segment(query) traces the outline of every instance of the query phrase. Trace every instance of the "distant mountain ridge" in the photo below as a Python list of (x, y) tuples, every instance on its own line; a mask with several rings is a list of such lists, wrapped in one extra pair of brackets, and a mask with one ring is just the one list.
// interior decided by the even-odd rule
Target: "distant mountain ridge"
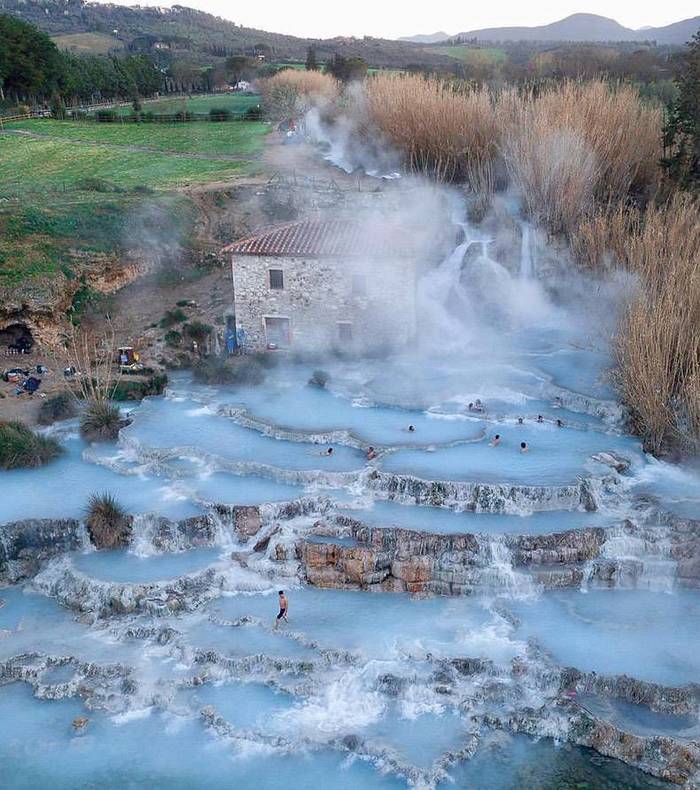
[(684, 45), (700, 27), (700, 15), (661, 27), (647, 27), (637, 30), (625, 27), (612, 19), (594, 14), (578, 13), (546, 25), (527, 27), (499, 27), (466, 31), (442, 38), (443, 33), (423, 34), (400, 39), (407, 42), (427, 44), (445, 42), (457, 36), (467, 39), (475, 38), (480, 41), (579, 42), (654, 41), (661, 45)]

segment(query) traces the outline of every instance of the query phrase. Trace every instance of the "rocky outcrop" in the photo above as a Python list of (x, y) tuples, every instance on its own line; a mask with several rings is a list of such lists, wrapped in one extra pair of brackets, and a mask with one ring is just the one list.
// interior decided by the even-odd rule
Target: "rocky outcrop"
[(583, 529), (551, 534), (492, 536), (468, 534), (448, 535), (393, 528), (370, 527), (347, 517), (338, 517), (335, 522), (350, 531), (359, 544), (350, 546), (339, 543), (321, 543), (302, 539), (297, 552), (308, 582), (321, 587), (376, 588), (385, 590), (447, 594), (462, 594), (500, 585), (526, 589), (535, 580), (548, 588), (579, 585), (584, 574), (577, 565), (596, 557), (604, 540), (605, 529)]
[[(682, 742), (668, 736), (643, 736), (632, 734), (592, 714), (572, 700), (560, 700), (557, 709), (569, 742), (590, 748), (605, 756), (614, 758), (654, 776), (674, 784), (696, 787), (700, 776), (700, 746), (691, 742)], [(543, 734), (543, 711), (536, 709), (524, 709), (504, 719), (492, 716), (487, 717), (487, 724), (496, 727), (504, 727), (512, 731), (538, 737)]]
[(579, 693), (593, 694), (621, 700), (634, 705), (642, 705), (655, 712), (676, 716), (697, 715), (700, 710), (700, 685), (694, 684), (678, 687), (669, 687), (623, 675), (607, 676), (592, 672), (583, 672), (574, 668), (564, 668), (561, 673), (561, 682), (560, 687), (562, 691), (575, 691)]
[(33, 580), (34, 588), (45, 594), (55, 598), (65, 606), (79, 612), (91, 614), (98, 618), (135, 613), (145, 613), (155, 616), (163, 616), (175, 613), (194, 611), (227, 589), (246, 589), (248, 580), (253, 590), (260, 586), (260, 580), (251, 574), (248, 579), (243, 569), (237, 566), (232, 569), (220, 563), (210, 566), (200, 571), (173, 579), (146, 583), (127, 583), (103, 581), (89, 577), (76, 570), (68, 558), (57, 558), (47, 565)]
[(596, 510), (597, 506), (590, 484), (585, 479), (571, 485), (557, 486), (537, 486), (477, 483), (462, 481), (431, 481), (407, 475), (403, 475), (374, 470), (366, 478), (367, 487), (380, 497), (412, 504), (451, 507), (480, 512), (519, 512), (582, 508), (588, 511)]
[(86, 542), (85, 530), (77, 519), (28, 519), (0, 526), (0, 583), (15, 583), (34, 576), (44, 562), (52, 557), (81, 548)]

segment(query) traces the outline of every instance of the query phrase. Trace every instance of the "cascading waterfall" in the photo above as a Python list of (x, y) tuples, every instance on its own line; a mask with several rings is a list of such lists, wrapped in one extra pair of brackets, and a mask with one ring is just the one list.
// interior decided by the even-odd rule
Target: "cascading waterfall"
[(521, 279), (530, 280), (534, 275), (534, 268), (532, 246), (532, 228), (528, 223), (524, 222), (520, 224), (522, 234), (519, 273)]

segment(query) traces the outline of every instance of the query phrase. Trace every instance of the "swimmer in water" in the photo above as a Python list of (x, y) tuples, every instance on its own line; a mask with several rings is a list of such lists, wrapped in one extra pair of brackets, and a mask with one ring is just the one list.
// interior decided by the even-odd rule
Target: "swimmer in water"
[(499, 434), (496, 434), (493, 438), (490, 444), (493, 447), (497, 447), (501, 442), (501, 438)]
[(557, 427), (563, 427), (563, 423), (561, 419), (557, 419), (556, 422)]
[(412, 433), (416, 431), (416, 429), (414, 425), (410, 424), (407, 429), (408, 431), (408, 432)]
[(328, 457), (333, 455), (333, 448), (329, 446), (326, 450), (322, 451), (321, 451), (320, 455)]
[(523, 423), (523, 419), (522, 417), (518, 417), (518, 424), (522, 425)]
[(538, 415), (537, 420), (538, 423), (543, 423), (544, 421), (544, 419), (542, 415)]
[(372, 460), (376, 458), (377, 454), (374, 447), (370, 446), (367, 451), (367, 460)]
[(521, 453), (525, 453), (529, 452), (529, 448), (526, 442), (524, 442), (524, 441), (520, 443), (520, 451)]

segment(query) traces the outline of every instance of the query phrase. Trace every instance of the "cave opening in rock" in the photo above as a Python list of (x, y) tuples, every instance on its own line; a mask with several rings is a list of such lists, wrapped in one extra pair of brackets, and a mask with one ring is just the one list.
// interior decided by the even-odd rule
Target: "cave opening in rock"
[(19, 353), (27, 353), (31, 352), (35, 342), (30, 329), (24, 323), (12, 323), (0, 329), (0, 348)]

